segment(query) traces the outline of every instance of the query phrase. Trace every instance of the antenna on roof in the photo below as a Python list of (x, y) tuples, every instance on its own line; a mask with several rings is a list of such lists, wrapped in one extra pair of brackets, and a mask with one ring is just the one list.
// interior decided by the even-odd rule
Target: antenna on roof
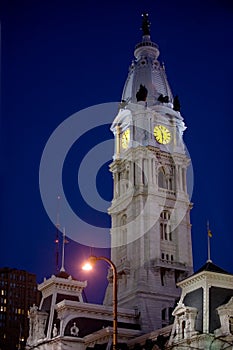
[(207, 262), (212, 262), (210, 252), (210, 238), (212, 237), (212, 233), (209, 226), (209, 221), (207, 221), (207, 228), (208, 244), (208, 258)]
[(66, 238), (65, 232), (65, 228), (63, 228), (63, 234), (62, 249), (62, 265), (60, 271), (65, 271), (64, 263), (65, 257), (65, 244), (69, 242)]
[(60, 220), (59, 216), (60, 204), (60, 196), (58, 196), (57, 199), (57, 203), (56, 224), (56, 232), (55, 245), (56, 243), (55, 257), (56, 271), (59, 271), (59, 236)]

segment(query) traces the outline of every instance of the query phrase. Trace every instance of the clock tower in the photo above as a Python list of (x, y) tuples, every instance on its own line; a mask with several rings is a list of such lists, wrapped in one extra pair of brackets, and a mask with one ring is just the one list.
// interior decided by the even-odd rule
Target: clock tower
[[(118, 303), (119, 307), (134, 308), (143, 332), (149, 332), (169, 324), (170, 318), (176, 302), (180, 295), (180, 290), (175, 283), (193, 273), (190, 214), (191, 204), (188, 195), (186, 177), (190, 160), (186, 152), (183, 140), (183, 133), (186, 128), (180, 110), (178, 98), (174, 98), (168, 83), (164, 66), (158, 61), (159, 47), (150, 39), (150, 25), (147, 14), (143, 14), (142, 26), (143, 36), (141, 42), (135, 46), (135, 58), (129, 69), (118, 114), (113, 122), (111, 129), (115, 138), (115, 152), (110, 169), (113, 175), (114, 187), (114, 194), (109, 212), (112, 221), (111, 234), (111, 258), (117, 267), (118, 279)], [(112, 280), (110, 271), (109, 281), (104, 300), (104, 305), (112, 305)]]

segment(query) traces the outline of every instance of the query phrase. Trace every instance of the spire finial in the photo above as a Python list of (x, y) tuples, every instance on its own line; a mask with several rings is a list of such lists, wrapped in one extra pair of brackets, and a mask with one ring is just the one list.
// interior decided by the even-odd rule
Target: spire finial
[(143, 32), (143, 35), (150, 35), (150, 26), (151, 24), (148, 19), (148, 13), (143, 13), (142, 15), (143, 19), (142, 22), (142, 26), (141, 28)]
[(56, 246), (55, 259), (56, 267), (56, 271), (59, 271), (59, 236), (60, 220), (59, 216), (60, 204), (60, 198), (62, 198), (58, 195), (57, 199), (57, 203), (56, 224), (56, 235), (55, 242)]
[(212, 237), (212, 233), (209, 226), (209, 221), (207, 221), (207, 227), (208, 243), (208, 258), (207, 262), (212, 262), (210, 252), (210, 238)]

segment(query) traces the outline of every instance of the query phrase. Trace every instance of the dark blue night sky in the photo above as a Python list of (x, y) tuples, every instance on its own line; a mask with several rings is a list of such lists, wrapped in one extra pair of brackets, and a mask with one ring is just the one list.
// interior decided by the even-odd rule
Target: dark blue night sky
[[(103, 103), (120, 101), (123, 87), (133, 55), (134, 47), (141, 39), (141, 13), (146, 11), (150, 14), (152, 40), (158, 44), (160, 49), (160, 62), (164, 61), (169, 82), (174, 95), (179, 95), (187, 129), (184, 138), (191, 157), (194, 173), (193, 207), (191, 215), (194, 259), (194, 268), (198, 269), (207, 260), (207, 240), (206, 223), (208, 219), (213, 235), (211, 242), (211, 256), (214, 263), (233, 273), (233, 260), (232, 256), (233, 236), (232, 222), (233, 210), (232, 160), (233, 156), (232, 120), (233, 42), (233, 6), (231, 0), (149, 1), (60, 1), (14, 0), (2, 2), (1, 7), (1, 108), (1, 246), (0, 265), (29, 270), (37, 274), (38, 282), (55, 272), (55, 240), (56, 229), (44, 209), (39, 190), (39, 171), (41, 156), (47, 141), (58, 125), (71, 115), (87, 107)], [(67, 198), (76, 214), (96, 226), (108, 226), (110, 221), (106, 214), (100, 215), (82, 202), (76, 179), (79, 164), (86, 153), (97, 144), (112, 137), (108, 127), (93, 130), (75, 143), (68, 154), (63, 167), (63, 184)], [(105, 271), (99, 265), (90, 277), (80, 271), (81, 262), (91, 253), (108, 255), (108, 249), (90, 249), (70, 240), (66, 247), (66, 267), (76, 278), (89, 280), (88, 299), (100, 302), (106, 283)], [(108, 171), (108, 161), (97, 171), (96, 186), (99, 194), (105, 201), (110, 201), (112, 193), (111, 175)], [(99, 287), (99, 293), (93, 291), (95, 282)], [(54, 197), (54, 213), (58, 202)], [(62, 226), (62, 201), (60, 214)]]

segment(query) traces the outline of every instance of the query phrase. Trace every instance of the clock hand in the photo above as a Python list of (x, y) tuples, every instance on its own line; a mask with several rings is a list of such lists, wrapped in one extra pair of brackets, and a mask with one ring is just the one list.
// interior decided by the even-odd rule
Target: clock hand
[(164, 142), (164, 137), (162, 136), (164, 136), (162, 131), (161, 130), (162, 143)]

